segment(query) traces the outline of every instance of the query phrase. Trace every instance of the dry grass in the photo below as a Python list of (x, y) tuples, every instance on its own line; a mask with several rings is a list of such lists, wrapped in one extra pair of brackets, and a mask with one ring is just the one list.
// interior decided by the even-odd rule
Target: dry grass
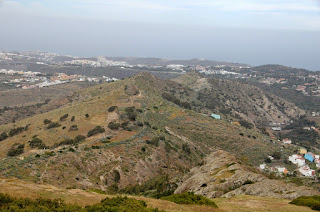
[(270, 198), (266, 197), (244, 196), (237, 196), (229, 199), (223, 198), (221, 198), (215, 199), (215, 203), (217, 204), (220, 209), (223, 209), (223, 211), (230, 212), (248, 212), (246, 211), (255, 212), (268, 212), (272, 211), (283, 212), (299, 212), (312, 211), (310, 208), (293, 205), (289, 204), (290, 200)]
[[(54, 186), (43, 184), (44, 185), (29, 183), (14, 179), (0, 179), (0, 192), (9, 194), (16, 197), (25, 198), (37, 198), (41, 197), (44, 198), (55, 199), (59, 198), (64, 200), (68, 203), (73, 204), (77, 204), (82, 206), (91, 205), (99, 202), (103, 199), (107, 197), (115, 197), (111, 195), (104, 195), (93, 192), (89, 192), (77, 189), (61, 189)], [(179, 205), (168, 201), (136, 196), (128, 196), (133, 198), (146, 201), (146, 202), (149, 207), (156, 208), (163, 210), (175, 212), (201, 212), (220, 211), (224, 211), (222, 210), (204, 206), (184, 205)]]
[[(309, 208), (289, 204), (290, 200), (277, 199), (265, 197), (243, 196), (237, 196), (229, 199), (221, 198), (214, 199), (214, 202), (219, 206), (218, 210), (210, 207), (191, 205), (179, 205), (168, 201), (149, 198), (136, 196), (128, 196), (133, 198), (146, 201), (149, 207), (156, 208), (163, 210), (174, 212), (208, 212), (213, 211), (218, 212), (222, 211), (229, 212), (268, 212), (272, 211), (283, 212), (300, 212), (313, 211)], [(92, 192), (89, 192), (77, 189), (61, 189), (52, 185), (42, 184), (35, 184), (15, 179), (0, 179), (0, 192), (9, 194), (16, 197), (27, 198), (36, 198), (40, 197), (53, 199), (58, 198), (65, 200), (67, 203), (76, 204), (83, 206), (97, 203), (107, 197), (115, 197), (111, 195), (104, 195)]]

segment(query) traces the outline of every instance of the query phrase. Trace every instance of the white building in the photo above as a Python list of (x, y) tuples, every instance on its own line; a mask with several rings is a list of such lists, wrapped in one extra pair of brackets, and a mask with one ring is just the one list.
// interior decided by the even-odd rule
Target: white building
[(291, 156), (289, 156), (289, 161), (296, 165), (300, 167), (305, 165), (305, 159), (300, 155), (295, 154)]
[(266, 164), (264, 163), (265, 164), (260, 164), (260, 169), (264, 170), (266, 168)]
[(303, 175), (307, 177), (310, 177), (315, 176), (315, 170), (311, 169), (310, 168), (310, 167), (306, 165), (304, 166), (303, 166), (299, 168), (299, 172)]

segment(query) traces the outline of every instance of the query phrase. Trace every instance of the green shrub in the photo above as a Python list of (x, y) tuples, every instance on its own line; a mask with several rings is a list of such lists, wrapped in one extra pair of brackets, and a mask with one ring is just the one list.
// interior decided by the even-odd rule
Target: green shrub
[(71, 122), (75, 121), (75, 116), (72, 116), (71, 121)]
[(12, 129), (9, 131), (9, 136), (11, 137), (19, 134), (26, 130), (26, 127), (20, 127)]
[(72, 125), (69, 129), (68, 131), (78, 131), (78, 129), (77, 125)]
[(114, 175), (114, 180), (117, 184), (119, 182), (121, 177), (119, 171), (117, 170), (115, 170), (113, 171)]
[(182, 150), (188, 154), (189, 156), (191, 154), (191, 150), (188, 144), (183, 144), (182, 146)]
[(108, 112), (113, 112), (116, 108), (117, 110), (117, 106), (111, 106), (108, 110)]
[(90, 117), (89, 114), (85, 114), (85, 117), (88, 118)]
[(159, 210), (157, 209), (147, 208), (147, 203), (141, 200), (137, 200), (132, 198), (122, 197), (116, 197), (114, 198), (107, 198), (103, 200), (99, 203), (91, 206), (87, 206), (85, 209), (89, 212), (97, 212), (104, 211), (109, 212), (107, 211), (114, 212), (122, 212), (120, 211), (126, 212), (124, 211), (133, 212), (159, 212)]
[(311, 208), (311, 209), (320, 211), (320, 196), (316, 195), (317, 196), (302, 196), (295, 199), (290, 202), (290, 204), (294, 204), (300, 206), (306, 206)]
[[(128, 127), (129, 123), (127, 120), (125, 123), (124, 121), (121, 125), (121, 128), (125, 129), (123, 130), (128, 130)], [(115, 127), (114, 124), (116, 123), (111, 124), (114, 126), (110, 126), (114, 128)], [(111, 129), (109, 126), (108, 127)]]
[(252, 129), (253, 128), (253, 124), (252, 124), (249, 122), (245, 120), (240, 120), (239, 122), (241, 125), (242, 126), (248, 129)]
[(42, 122), (46, 125), (52, 123), (52, 121), (47, 119), (46, 119)]
[(108, 124), (108, 128), (113, 129), (111, 130), (115, 130), (119, 129), (120, 125), (120, 124), (115, 122), (111, 122)]
[(162, 197), (161, 199), (170, 201), (174, 202), (178, 204), (187, 204), (200, 205), (204, 205), (213, 207), (217, 208), (217, 205), (211, 200), (205, 197), (200, 195), (196, 195), (190, 192), (188, 193), (176, 194), (170, 195), (172, 196)]
[(38, 148), (40, 149), (45, 148), (45, 145), (40, 138), (36, 137), (32, 137), (34, 138), (30, 141), (29, 142), (29, 146), (32, 148)]
[(66, 114), (60, 117), (60, 121), (65, 121), (68, 117), (70, 115)]
[(60, 211), (69, 212), (82, 212), (87, 211), (79, 206), (65, 204), (62, 199), (57, 200), (41, 199), (37, 199), (33, 200), (29, 199), (20, 199), (12, 197), (6, 194), (0, 194), (0, 199), (1, 211), (26, 211), (30, 212), (35, 211), (51, 211), (56, 212)]
[(59, 143), (59, 146), (68, 145), (74, 145), (77, 143), (72, 139), (66, 139), (62, 141)]
[(9, 137), (6, 132), (4, 132), (0, 134), (0, 141), (2, 141), (8, 138)]
[(87, 137), (90, 137), (97, 134), (105, 132), (105, 129), (104, 128), (100, 126), (96, 126), (95, 128), (91, 130), (87, 133)]
[(56, 128), (62, 126), (60, 124), (56, 122), (54, 122), (50, 123), (47, 127), (47, 129)]
[(17, 143), (13, 145), (9, 150), (7, 154), (7, 156), (13, 157), (16, 156), (23, 154), (24, 150), (24, 144), (21, 144)]

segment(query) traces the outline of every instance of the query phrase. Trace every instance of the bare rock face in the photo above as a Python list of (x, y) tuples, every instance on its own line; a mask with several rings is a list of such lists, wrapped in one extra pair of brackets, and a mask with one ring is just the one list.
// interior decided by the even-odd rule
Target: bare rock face
[(223, 197), (231, 197), (235, 195), (249, 195), (269, 197), (292, 199), (302, 196), (316, 195), (318, 192), (310, 188), (302, 186), (297, 186), (293, 184), (288, 184), (280, 180), (272, 180), (259, 173), (255, 173), (247, 167), (240, 164), (234, 156), (224, 151), (218, 151), (212, 153), (206, 157), (204, 165), (194, 168), (183, 178), (183, 182), (174, 193), (193, 192), (210, 198)]

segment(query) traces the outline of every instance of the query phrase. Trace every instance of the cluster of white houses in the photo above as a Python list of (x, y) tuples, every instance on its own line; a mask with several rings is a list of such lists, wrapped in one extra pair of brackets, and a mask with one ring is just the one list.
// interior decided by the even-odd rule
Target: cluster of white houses
[[(291, 163), (295, 164), (298, 168), (299, 173), (303, 176), (308, 177), (312, 177), (316, 175), (316, 171), (312, 169), (306, 164), (306, 160), (310, 162), (314, 162), (315, 163), (317, 168), (320, 168), (320, 156), (307, 151), (306, 149), (302, 148), (300, 150), (300, 154), (295, 154), (291, 155), (288, 159)], [(289, 173), (287, 169), (284, 167), (277, 166), (275, 167), (271, 167), (267, 166), (264, 162), (264, 164), (260, 164), (260, 169), (264, 170), (265, 171), (270, 171), (278, 173), (287, 174)], [(272, 160), (274, 158), (271, 156), (268, 157)]]

